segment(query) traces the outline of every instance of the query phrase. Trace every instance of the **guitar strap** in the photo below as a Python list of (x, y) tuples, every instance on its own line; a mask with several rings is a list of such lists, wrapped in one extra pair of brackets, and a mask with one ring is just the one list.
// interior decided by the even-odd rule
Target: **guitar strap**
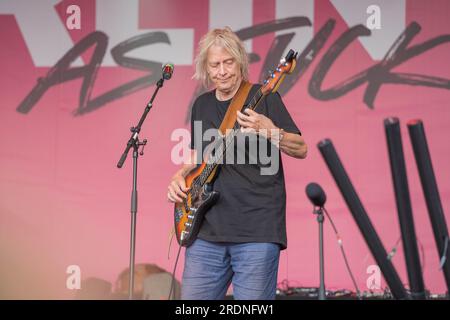
[(247, 98), (251, 88), (252, 88), (252, 84), (246, 81), (242, 81), (240, 86), (237, 92), (234, 96), (229, 106), (220, 126), (219, 130), (221, 134), (225, 135), (227, 129), (231, 129), (234, 127), (237, 117), (237, 110), (241, 110)]

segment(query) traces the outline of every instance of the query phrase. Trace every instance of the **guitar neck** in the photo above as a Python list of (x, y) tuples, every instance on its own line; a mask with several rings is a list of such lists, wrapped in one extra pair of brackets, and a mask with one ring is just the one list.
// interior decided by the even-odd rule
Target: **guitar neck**
[[(226, 135), (222, 142), (217, 149), (214, 156), (208, 158), (208, 162), (202, 171), (199, 177), (201, 186), (205, 184), (210, 175), (214, 170), (221, 162), (226, 153), (227, 148), (234, 140), (234, 138), (239, 131), (240, 127), (239, 123), (236, 121), (232, 130), (228, 135)], [(253, 96), (248, 105), (244, 105), (241, 110), (247, 109), (255, 110), (264, 95), (263, 94), (260, 87)]]

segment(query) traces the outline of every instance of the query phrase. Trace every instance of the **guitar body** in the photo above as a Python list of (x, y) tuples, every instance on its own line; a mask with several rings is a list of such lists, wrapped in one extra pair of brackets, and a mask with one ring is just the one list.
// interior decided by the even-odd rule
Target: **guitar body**
[[(218, 169), (216, 167), (205, 184), (197, 191), (198, 195), (196, 197), (192, 192), (188, 192), (188, 196), (185, 202), (181, 203), (176, 203), (174, 209), (174, 219), (176, 236), (178, 243), (182, 246), (190, 246), (196, 238), (203, 220), (205, 214), (211, 206), (215, 204), (219, 197), (219, 192), (212, 190), (212, 181), (216, 175)], [(189, 174), (186, 178), (186, 186), (192, 190), (196, 190), (195, 186), (193, 183), (201, 174), (207, 163), (202, 163), (199, 167)]]

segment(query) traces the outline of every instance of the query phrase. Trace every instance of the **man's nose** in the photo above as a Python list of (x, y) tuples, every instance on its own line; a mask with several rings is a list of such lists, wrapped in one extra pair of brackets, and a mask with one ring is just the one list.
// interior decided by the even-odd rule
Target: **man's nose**
[(227, 72), (225, 70), (224, 63), (223, 65), (221, 62), (219, 71), (221, 75), (223, 75)]

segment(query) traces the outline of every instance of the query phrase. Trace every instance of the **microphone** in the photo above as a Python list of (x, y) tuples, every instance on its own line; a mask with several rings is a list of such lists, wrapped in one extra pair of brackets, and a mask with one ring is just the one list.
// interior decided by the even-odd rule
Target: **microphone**
[(174, 69), (174, 65), (171, 63), (167, 63), (163, 65), (162, 70), (163, 79), (165, 80), (169, 80), (172, 76)]
[(321, 186), (316, 183), (312, 182), (314, 183), (309, 183), (306, 188), (306, 193), (309, 199), (314, 205), (319, 207), (323, 207), (326, 201), (326, 195)]

